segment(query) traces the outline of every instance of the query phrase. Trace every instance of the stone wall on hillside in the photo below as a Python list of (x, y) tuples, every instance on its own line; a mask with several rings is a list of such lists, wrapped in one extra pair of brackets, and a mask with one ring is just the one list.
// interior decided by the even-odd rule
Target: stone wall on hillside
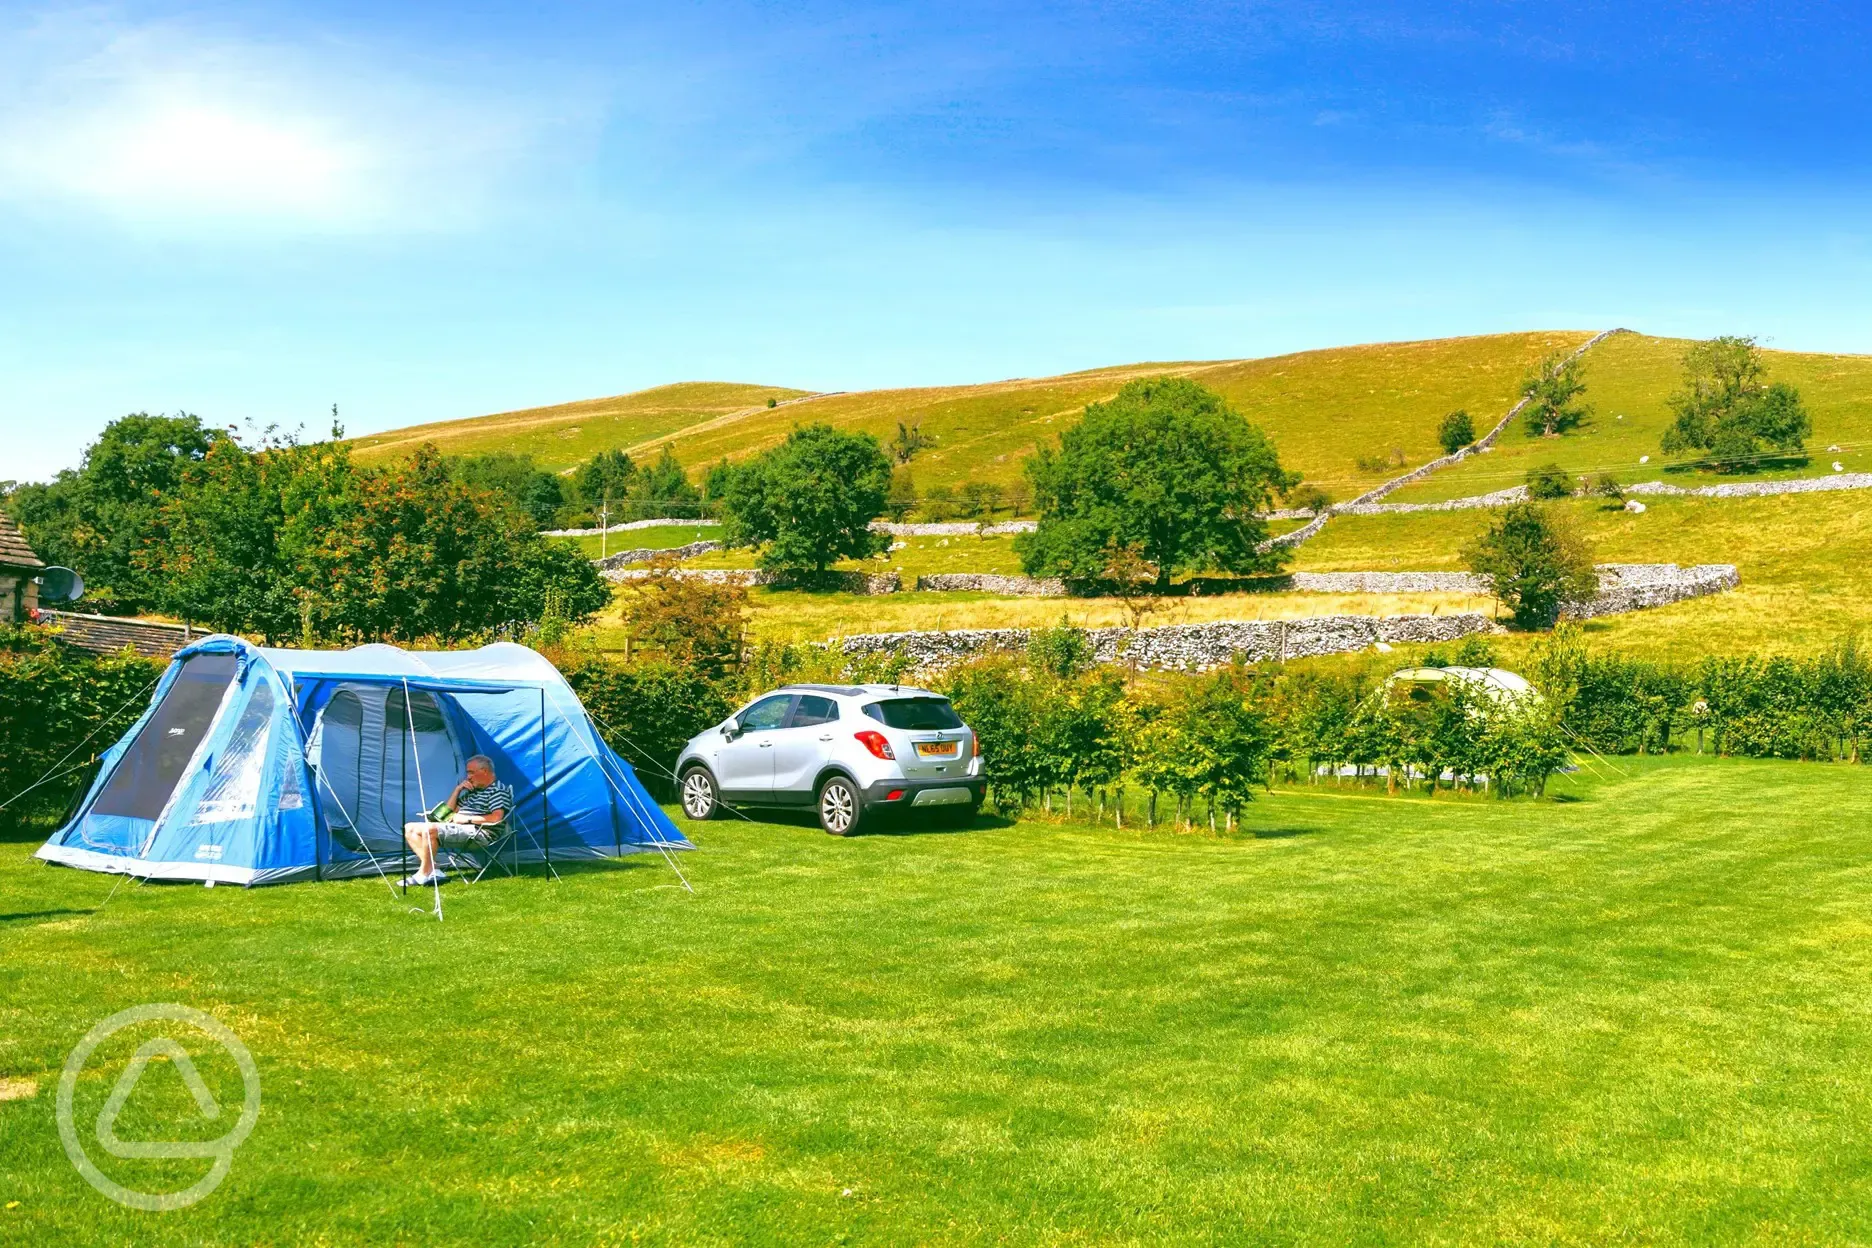
[(1673, 564), (1599, 565), (1600, 591), (1590, 602), (1570, 604), (1565, 610), (1567, 617), (1582, 619), (1649, 608), (1734, 589), (1739, 585), (1739, 573), (1734, 565), (1698, 565), (1686, 568)]
[(583, 536), (596, 536), (606, 532), (614, 533), (659, 527), (716, 525), (720, 522), (712, 519), (682, 518), (653, 518), (620, 523), (601, 528), (542, 530), (542, 536), (574, 537)]
[(1456, 593), (1486, 596), (1492, 591), (1485, 577), (1460, 572), (1360, 572), (1295, 572), (1288, 579), (1292, 590), (1303, 592), (1361, 594)]
[[(898, 573), (826, 572), (806, 583), (796, 578), (783, 578), (765, 571), (748, 569), (673, 569), (667, 574), (682, 579), (693, 579), (713, 583), (782, 588), (811, 588), (817, 590), (865, 595), (880, 595), (900, 592), (903, 587)], [(601, 572), (608, 579), (618, 583), (628, 583), (649, 578), (658, 574), (655, 570), (608, 568)]]
[(669, 548), (639, 548), (618, 552), (593, 561), (601, 571), (625, 567), (632, 564), (650, 562), (659, 558), (682, 560), (723, 549), (723, 542), (706, 540)]
[(1036, 520), (1011, 520), (987, 524), (985, 528), (977, 521), (906, 523), (875, 521), (868, 525), (872, 530), (898, 536), (940, 536), (1007, 535), (1034, 531), (1037, 527)]
[(1065, 583), (1057, 578), (1038, 578), (1014, 575), (962, 573), (919, 575), (914, 586), (919, 591), (951, 592), (958, 591), (984, 592), (1016, 596), (1063, 596), (1068, 592)]
[[(1478, 612), (1447, 615), (1384, 617), (1340, 616), (1268, 621), (1233, 621), (1139, 629), (1120, 627), (1086, 630), (1094, 658), (1100, 662), (1129, 661), (1150, 667), (1207, 669), (1228, 664), (1239, 656), (1251, 661), (1297, 658), (1358, 651), (1375, 643), (1444, 642), (1494, 628), (1494, 621)], [(918, 665), (939, 665), (983, 653), (1020, 650), (1030, 641), (1033, 629), (1002, 629), (855, 635), (830, 643), (850, 655), (901, 652)]]

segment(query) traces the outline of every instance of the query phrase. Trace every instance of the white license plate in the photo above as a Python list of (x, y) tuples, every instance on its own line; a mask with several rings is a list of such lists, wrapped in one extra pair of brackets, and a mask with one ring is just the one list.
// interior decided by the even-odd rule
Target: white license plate
[(928, 758), (953, 758), (957, 756), (959, 749), (959, 742), (917, 742), (916, 749), (919, 757)]

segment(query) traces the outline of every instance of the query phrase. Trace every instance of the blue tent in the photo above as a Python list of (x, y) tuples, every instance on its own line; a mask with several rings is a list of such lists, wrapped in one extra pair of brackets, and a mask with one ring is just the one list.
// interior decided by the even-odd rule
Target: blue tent
[(382, 644), (335, 652), (263, 648), (220, 634), (178, 651), (143, 715), (109, 751), (75, 815), (36, 854), (49, 862), (158, 879), (200, 880), (248, 885), (399, 870), (406, 862), (401, 828), (447, 797), (473, 754), (491, 757), (497, 779), (515, 790), (514, 835), (504, 856), (520, 862), (599, 858), (652, 849), (692, 848), (623, 762), (604, 742), (561, 674), (541, 654), (507, 642), (462, 652), (410, 652)]

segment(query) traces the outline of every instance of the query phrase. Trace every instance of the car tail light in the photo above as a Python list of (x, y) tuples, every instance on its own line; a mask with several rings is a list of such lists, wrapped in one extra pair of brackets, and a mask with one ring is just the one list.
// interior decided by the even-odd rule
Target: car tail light
[(871, 730), (866, 730), (855, 734), (855, 738), (867, 748), (876, 758), (895, 761), (894, 751), (888, 741), (881, 733)]
[(972, 744), (971, 753), (971, 757), (978, 758), (981, 756), (981, 744), (978, 736), (971, 734), (971, 740)]

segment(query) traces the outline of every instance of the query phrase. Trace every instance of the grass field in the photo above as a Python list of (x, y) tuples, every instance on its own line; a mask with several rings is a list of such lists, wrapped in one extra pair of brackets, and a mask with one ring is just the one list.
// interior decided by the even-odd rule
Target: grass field
[(1763, 464), (1753, 470), (1720, 475), (1669, 459), (1659, 449), (1660, 438), (1673, 419), (1665, 400), (1681, 383), (1681, 357), (1691, 342), (1624, 333), (1604, 340), (1583, 358), (1583, 375), (1594, 414), (1581, 428), (1552, 439), (1529, 434), (1521, 421), (1506, 431), (1493, 452), (1474, 457), (1396, 492), (1388, 501), (1433, 501), (1479, 494), (1523, 483), (1530, 467), (1553, 462), (1576, 476), (1610, 472), (1623, 482), (1663, 480), (1689, 487), (1722, 481), (1827, 475), (1836, 460), (1848, 471), (1872, 471), (1872, 357), (1765, 352), (1769, 379), (1797, 385), (1814, 425), (1805, 462)]
[(604, 549), (613, 554), (632, 549), (668, 549), (703, 540), (718, 540), (721, 535), (721, 526), (714, 524), (660, 526), (610, 533), (607, 537), (591, 536), (563, 539), (575, 543), (587, 557), (597, 559)]
[[(1624, 650), (1659, 657), (1751, 651), (1812, 654), (1853, 632), (1872, 630), (1872, 570), (1858, 554), (1872, 537), (1872, 507), (1865, 492), (1844, 492), (1735, 499), (1647, 498), (1647, 512), (1636, 516), (1584, 499), (1555, 505), (1573, 514), (1599, 562), (1733, 563), (1738, 567), (1742, 587), (1737, 591), (1591, 622), (1591, 632)], [(1463, 545), (1487, 522), (1487, 511), (1335, 517), (1316, 537), (1299, 548), (1293, 567), (1307, 570), (1458, 569)]]
[[(447, 891), (447, 923), (412, 914), (375, 880), (252, 891), (130, 884), (31, 863), (24, 831), (0, 838), (0, 1241), (25, 1244), (478, 1244), (1841, 1243), (1872, 1238), (1872, 872), (1864, 847), (1872, 796), (1857, 768), (1679, 758), (1620, 761), (1603, 779), (1562, 780), (1542, 803), (1284, 790), (1254, 805), (1238, 837), (1036, 823), (834, 841), (805, 826), (727, 822), (697, 828), (689, 897), (656, 859)], [(126, 1006), (171, 1000), (211, 1010), (255, 1052), (264, 1091), (262, 1115), (221, 1190), (190, 1210), (130, 1213), (93, 1194), (66, 1163), (53, 1122), (53, 1089), (66, 1054), (93, 1023)], [(201, 1119), (158, 1062), (121, 1122), (125, 1139)], [(101, 1048), (78, 1085), (77, 1119), (88, 1126), (141, 1032)], [(105, 1160), (118, 1180), (180, 1186), (207, 1163)], [(222, 1098), (239, 1101), (231, 1069), (202, 1062)]]
[(728, 383), (692, 382), (658, 387), (625, 395), (411, 427), (351, 439), (359, 460), (369, 462), (407, 453), (426, 441), (451, 454), (530, 453), (548, 470), (569, 469), (600, 451), (637, 445), (679, 429), (691, 427), (744, 410), (765, 410), (769, 398), (784, 401), (806, 393), (781, 387)]

